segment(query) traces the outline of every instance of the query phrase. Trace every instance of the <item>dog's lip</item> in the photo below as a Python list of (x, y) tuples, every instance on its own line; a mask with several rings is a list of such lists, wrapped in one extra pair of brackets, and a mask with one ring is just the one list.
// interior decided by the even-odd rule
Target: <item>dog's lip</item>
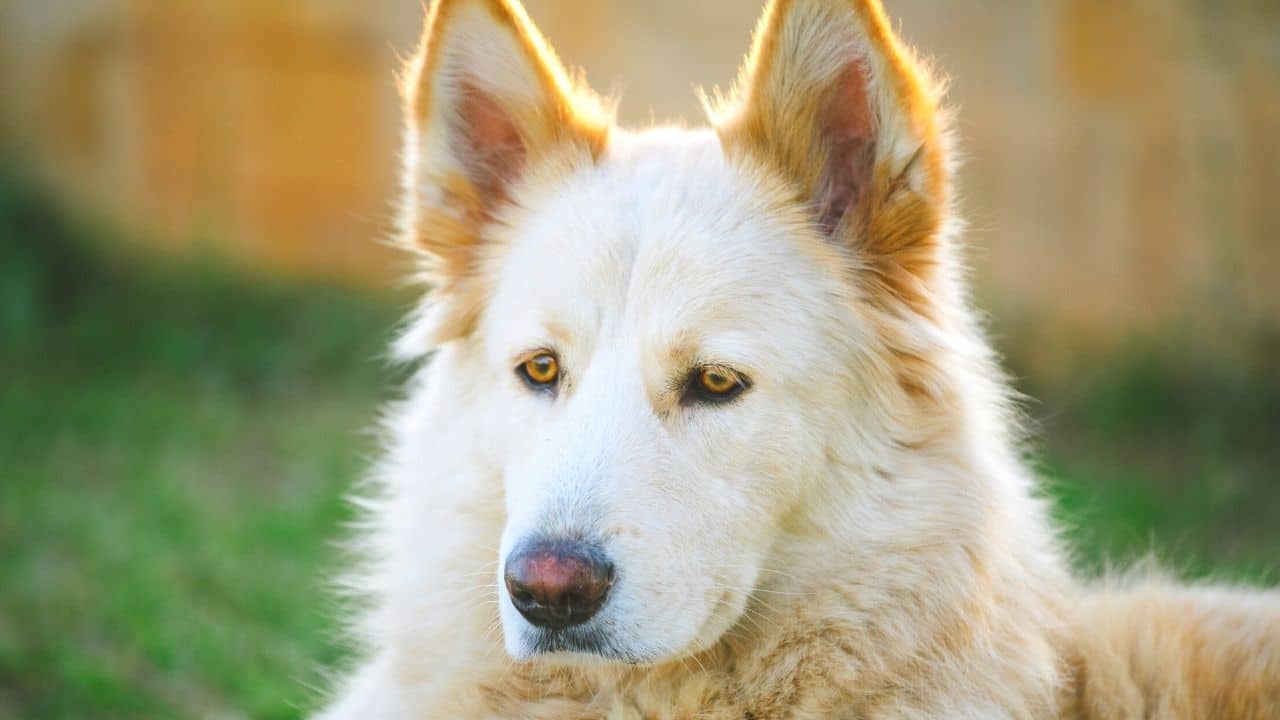
[[(660, 652), (639, 653), (622, 649), (613, 644), (608, 635), (595, 628), (593, 622), (583, 626), (558, 630), (529, 627), (532, 639), (529, 645), (528, 660), (578, 659), (597, 663), (601, 661), (639, 667), (659, 665), (672, 659), (696, 655), (712, 648), (723, 638), (724, 632), (712, 639), (698, 639), (676, 652)], [(727, 604), (734, 591), (728, 587), (721, 592), (712, 608)], [(713, 609), (703, 621), (695, 638), (701, 635), (703, 630), (719, 616)]]
[(531, 637), (527, 645), (529, 651), (527, 659), (579, 659), (595, 662), (602, 661), (637, 666), (652, 664), (654, 658), (626, 650), (617, 646), (606, 634), (594, 629), (583, 627), (577, 627), (560, 630), (551, 630), (540, 628), (533, 628), (529, 630)]

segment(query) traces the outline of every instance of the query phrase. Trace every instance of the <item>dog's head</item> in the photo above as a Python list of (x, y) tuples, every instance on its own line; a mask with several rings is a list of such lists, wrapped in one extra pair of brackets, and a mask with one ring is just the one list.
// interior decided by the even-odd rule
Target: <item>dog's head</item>
[(948, 188), (947, 161), (934, 88), (893, 33), (876, 0), (776, 0), (765, 14), (738, 85), (729, 97), (711, 101), (712, 130), (654, 129), (633, 133), (615, 128), (606, 106), (567, 74), (514, 0), (437, 0), (430, 10), (423, 44), (404, 79), (409, 119), (406, 226), (413, 245), (427, 257), (434, 289), (422, 328), (432, 344), (463, 343), (474, 350), (475, 404), (487, 406), (501, 442), (484, 449), (504, 477), (507, 521), (500, 540), (499, 603), (507, 650), (516, 658), (589, 656), (624, 662), (655, 662), (706, 649), (741, 619), (751, 594), (788, 569), (769, 566), (779, 538), (821, 533), (833, 525), (864, 522), (836, 500), (852, 477), (874, 476), (879, 460), (903, 439), (886, 435), (895, 408), (931, 394), (910, 324), (939, 312)]

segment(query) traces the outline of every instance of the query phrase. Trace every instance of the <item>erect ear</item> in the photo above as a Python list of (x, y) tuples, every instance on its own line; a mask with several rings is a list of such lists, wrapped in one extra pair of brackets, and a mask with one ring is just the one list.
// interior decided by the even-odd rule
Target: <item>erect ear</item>
[(439, 294), (450, 294), (473, 273), (485, 227), (502, 207), (524, 175), (553, 161), (557, 165), (591, 161), (603, 148), (613, 121), (594, 94), (573, 81), (516, 0), (434, 0), (428, 8), (423, 38), (402, 79), (407, 121), (404, 226), (412, 245), (426, 253), (430, 261), (429, 276)]
[(948, 161), (938, 104), (940, 93), (908, 48), (894, 34), (878, 0), (772, 0), (757, 28), (753, 46), (733, 92), (710, 111), (727, 152), (750, 155), (786, 176), (811, 208), (816, 225), (835, 241), (848, 244), (863, 265), (878, 273), (887, 288), (909, 301), (919, 300), (940, 258), (941, 231), (949, 200)]

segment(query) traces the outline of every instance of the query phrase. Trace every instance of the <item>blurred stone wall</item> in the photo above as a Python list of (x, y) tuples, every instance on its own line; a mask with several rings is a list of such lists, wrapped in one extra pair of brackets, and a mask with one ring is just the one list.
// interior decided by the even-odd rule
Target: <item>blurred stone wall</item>
[[(983, 299), (1005, 318), (1079, 339), (1105, 341), (1198, 314), (1280, 327), (1280, 109), (1280, 4), (1272, 0), (1040, 0), (885, 0), (904, 33), (949, 75), (963, 157), (963, 206), (970, 225), (971, 260)], [(116, 213), (162, 246), (180, 247), (211, 243), (254, 266), (381, 282), (399, 265), (375, 240), (387, 232), (395, 177), (398, 112), (392, 77), (398, 55), (411, 51), (422, 19), (418, 0), (8, 0), (0, 9), (0, 133), (75, 196)], [(728, 84), (747, 46), (761, 0), (527, 0), (530, 13), (570, 64), (584, 66), (595, 88), (623, 96), (622, 118), (632, 125), (683, 118), (701, 121), (692, 87)]]

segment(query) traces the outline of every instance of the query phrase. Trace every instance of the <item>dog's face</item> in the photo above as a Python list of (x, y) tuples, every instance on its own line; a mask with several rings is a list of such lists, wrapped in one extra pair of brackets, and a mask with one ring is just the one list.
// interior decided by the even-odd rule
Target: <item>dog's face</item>
[(480, 331), (493, 381), (500, 384), (515, 427), (504, 460), (508, 517), (500, 554), (509, 561), (532, 542), (549, 541), (591, 547), (612, 569), (599, 611), (579, 626), (541, 627), (517, 610), (512, 582), (502, 582), (502, 611), (508, 649), (519, 658), (543, 650), (587, 651), (629, 660), (648, 661), (712, 643), (737, 618), (760, 573), (762, 559), (808, 479), (802, 475), (822, 462), (823, 440), (817, 412), (825, 395), (847, 393), (839, 356), (847, 338), (845, 283), (828, 269), (839, 266), (827, 246), (762, 198), (759, 184), (728, 163), (715, 136), (707, 132), (675, 138), (617, 138), (598, 162), (571, 174), (512, 218)]
[(500, 447), (488, 448), (504, 479), (507, 520), (500, 542), (499, 605), (506, 646), (512, 656), (651, 663), (709, 648), (735, 623), (771, 568), (768, 560), (780, 537), (812, 531), (836, 446), (875, 432), (878, 331), (865, 309), (896, 295), (906, 308), (922, 293), (944, 204), (941, 152), (929, 89), (889, 32), (877, 5), (838, 0), (778, 3), (765, 18), (736, 99), (725, 102), (712, 131), (652, 130), (633, 135), (616, 129), (584, 90), (574, 88), (521, 11), (505, 1), (461, 0), (434, 4), (423, 47), (408, 76), (410, 121), (409, 232), (432, 261), (438, 283), (431, 319), (437, 341), (463, 340), (479, 347), (481, 383), (502, 427)]

